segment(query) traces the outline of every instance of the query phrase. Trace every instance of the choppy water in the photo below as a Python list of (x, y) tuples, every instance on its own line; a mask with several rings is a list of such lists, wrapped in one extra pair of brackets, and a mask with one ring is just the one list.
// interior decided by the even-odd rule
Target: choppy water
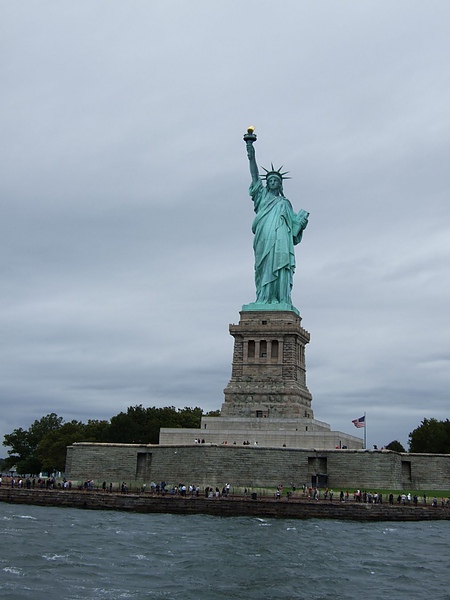
[(361, 523), (318, 520), (266, 520), (254, 518), (222, 518), (202, 516), (148, 515), (10, 505), (1, 503), (0, 508), (0, 598), (5, 600), (144, 599), (215, 599), (219, 598), (257, 600), (308, 598), (313, 600), (362, 598), (366, 599), (450, 599), (450, 522), (416, 523)]

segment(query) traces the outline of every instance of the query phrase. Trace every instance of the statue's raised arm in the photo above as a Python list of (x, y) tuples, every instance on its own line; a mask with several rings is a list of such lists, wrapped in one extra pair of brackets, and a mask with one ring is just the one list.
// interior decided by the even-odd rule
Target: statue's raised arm
[(252, 182), (255, 183), (259, 180), (259, 174), (258, 167), (256, 162), (254, 145), (253, 145), (257, 138), (254, 132), (254, 127), (249, 127), (246, 134), (244, 135), (244, 139), (246, 143), (248, 157), (249, 161), (250, 173), (252, 178)]
[(253, 127), (249, 127), (244, 137), (246, 145), (252, 181), (249, 192), (254, 204), (255, 216), (252, 227), (254, 238), (256, 302), (244, 306), (242, 310), (292, 310), (299, 312), (292, 306), (291, 293), (295, 264), (294, 246), (301, 241), (303, 232), (307, 225), (309, 213), (303, 210), (295, 213), (289, 200), (285, 197), (283, 189), (283, 180), (288, 179), (283, 171), (274, 169), (273, 163), (270, 170), (264, 168), (265, 174), (260, 177), (255, 156), (254, 143), (257, 139)]

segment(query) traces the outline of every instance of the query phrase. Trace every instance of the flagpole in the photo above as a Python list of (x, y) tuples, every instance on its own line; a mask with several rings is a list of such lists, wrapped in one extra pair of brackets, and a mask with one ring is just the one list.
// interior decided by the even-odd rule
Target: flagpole
[(367, 433), (367, 424), (366, 411), (364, 414), (364, 449), (367, 449), (366, 437)]

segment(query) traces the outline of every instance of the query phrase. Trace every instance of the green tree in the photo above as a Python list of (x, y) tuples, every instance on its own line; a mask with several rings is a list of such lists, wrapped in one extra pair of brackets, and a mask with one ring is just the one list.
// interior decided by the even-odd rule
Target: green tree
[(85, 425), (84, 436), (83, 440), (73, 440), (76, 441), (89, 441), (103, 443), (109, 442), (110, 432), (110, 422), (105, 420), (88, 420), (87, 424)]
[[(37, 474), (41, 471), (65, 470), (66, 448), (76, 442), (88, 441), (97, 442), (155, 444), (159, 443), (159, 432), (161, 427), (174, 428), (199, 428), (203, 412), (200, 407), (178, 409), (172, 406), (166, 407), (144, 407), (140, 405), (128, 407), (127, 412), (122, 412), (111, 418), (110, 422), (105, 420), (89, 420), (86, 424), (75, 420), (65, 423), (54, 412), (33, 422), (29, 429), (18, 428), (4, 437), (3, 445), (10, 447), (4, 468), (15, 467), (22, 474)], [(207, 416), (218, 416), (220, 411), (210, 411)]]
[(429, 419), (424, 418), (420, 426), (409, 434), (409, 447), (410, 452), (425, 453), (441, 453), (445, 454), (450, 453), (450, 422), (447, 418), (444, 422), (433, 418)]
[(199, 428), (201, 424), (201, 419), (203, 415), (203, 410), (198, 407), (193, 408), (185, 407), (182, 409), (178, 409), (177, 413), (178, 417), (178, 423), (175, 427), (190, 428)]
[(18, 472), (22, 474), (38, 474), (42, 469), (42, 462), (37, 451), (39, 443), (46, 434), (52, 431), (58, 430), (61, 426), (63, 419), (54, 413), (51, 413), (32, 423), (28, 430), (20, 428), (16, 429), (10, 434), (4, 436), (3, 445), (10, 447), (6, 461), (8, 468), (15, 466)]
[(395, 440), (391, 442), (386, 446), (386, 449), (398, 452), (406, 452), (405, 448), (403, 446), (399, 441)]
[(207, 412), (204, 416), (209, 417), (220, 417), (221, 415), (221, 414), (220, 410), (215, 410)]
[(122, 412), (111, 418), (109, 434), (109, 441), (115, 443), (150, 443), (148, 439), (148, 417), (146, 409), (141, 405), (133, 407), (128, 407), (127, 412)]
[(65, 466), (67, 447), (76, 442), (90, 441), (91, 442), (109, 442), (108, 434), (110, 425), (108, 421), (103, 421), (89, 420), (87, 424), (74, 420), (61, 425), (59, 429), (47, 432), (40, 441), (37, 448), (37, 453), (42, 465), (43, 470), (49, 472), (65, 470)]
[(115, 443), (128, 443), (157, 444), (159, 441), (159, 431), (161, 427), (174, 428), (196, 428), (200, 427), (200, 423), (203, 412), (201, 408), (192, 408), (186, 407), (182, 409), (177, 409), (173, 406), (165, 407), (151, 407), (145, 408), (141, 405), (128, 408), (126, 412), (122, 412), (112, 417), (109, 432), (109, 441)]
[(80, 422), (73, 420), (73, 421), (65, 423), (58, 429), (49, 431), (42, 437), (37, 446), (37, 454), (42, 466), (42, 470), (50, 473), (56, 471), (65, 471), (65, 465), (67, 447), (77, 441), (83, 441), (86, 436), (86, 425)]

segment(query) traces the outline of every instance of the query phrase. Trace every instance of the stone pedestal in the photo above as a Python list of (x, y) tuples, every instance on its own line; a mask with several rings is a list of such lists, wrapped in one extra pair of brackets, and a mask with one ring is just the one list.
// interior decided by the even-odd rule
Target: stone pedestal
[(279, 310), (253, 311), (247, 309), (240, 312), (240, 321), (238, 325), (229, 325), (230, 334), (235, 338), (231, 379), (224, 391), (225, 399), (221, 409), (221, 417), (314, 419), (311, 405), (312, 397), (306, 385), (305, 347), (311, 336), (301, 325), (301, 318), (296, 312)]
[(224, 391), (225, 399), (222, 405), (220, 417), (202, 417), (200, 429), (188, 429), (160, 428), (160, 445), (214, 445), (238, 447), (251, 446), (263, 448), (342, 449), (362, 447), (362, 439), (337, 431), (331, 431), (330, 424), (315, 420), (311, 406), (312, 398), (306, 384), (305, 347), (311, 336), (301, 325), (301, 317), (296, 310), (280, 310), (280, 306), (267, 310), (262, 310), (260, 305), (244, 305), (238, 325), (230, 325), (229, 332), (235, 338), (231, 379)]

